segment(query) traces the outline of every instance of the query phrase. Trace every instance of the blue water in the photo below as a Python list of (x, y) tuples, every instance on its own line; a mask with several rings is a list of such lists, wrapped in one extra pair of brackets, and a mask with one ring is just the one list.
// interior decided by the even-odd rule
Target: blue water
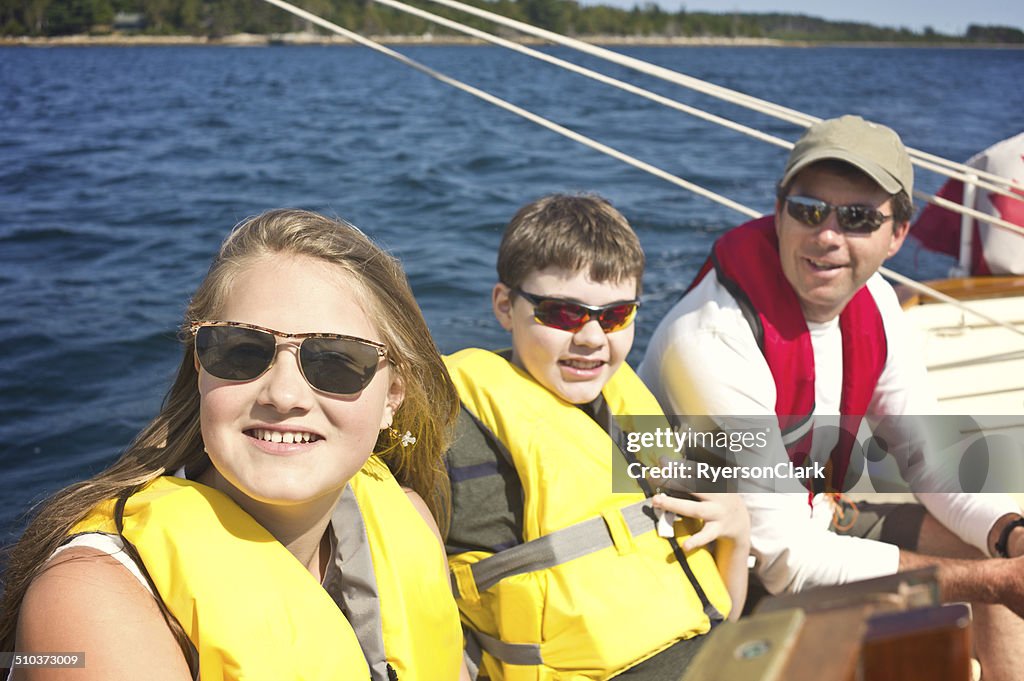
[[(494, 258), (502, 227), (519, 205), (551, 191), (595, 190), (611, 199), (635, 225), (650, 258), (633, 362), (638, 359), (657, 320), (685, 287), (716, 234), (740, 220), (739, 215), (549, 132), (362, 48), (0, 48), (0, 437), (1, 543), (8, 541), (27, 508), (47, 494), (108, 464), (157, 409), (179, 358), (174, 334), (187, 298), (228, 228), (245, 217), (271, 207), (296, 206), (342, 216), (361, 227), (400, 256), (442, 351), (470, 345), (500, 346), (507, 341), (488, 310)], [(1022, 129), (1024, 50), (636, 48), (624, 52), (822, 117), (854, 112), (894, 126), (911, 146), (959, 160)], [(404, 48), (412, 57), (757, 209), (767, 211), (786, 152), (495, 47)], [(556, 48), (553, 52), (789, 139), (799, 136), (795, 127)], [(943, 276), (949, 261), (905, 248), (893, 267), (916, 277)], [(934, 190), (942, 181), (921, 172), (918, 186)]]

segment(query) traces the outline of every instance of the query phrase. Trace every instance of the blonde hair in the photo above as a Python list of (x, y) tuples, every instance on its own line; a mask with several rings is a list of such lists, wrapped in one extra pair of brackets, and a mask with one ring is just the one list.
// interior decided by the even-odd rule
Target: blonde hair
[[(458, 408), (458, 397), (399, 263), (353, 225), (303, 210), (273, 210), (241, 222), (224, 241), (207, 274), (190, 301), (181, 330), (184, 345), (182, 362), (158, 416), (137, 436), (117, 462), (95, 477), (72, 485), (54, 495), (39, 510), (19, 541), (10, 549), (0, 619), (0, 650), (12, 650), (19, 609), (27, 588), (54, 550), (65, 541), (72, 527), (101, 502), (115, 498), (126, 498), (153, 479), (183, 467), (197, 466), (205, 462), (199, 415), (200, 405), (194, 356), (194, 337), (187, 331), (191, 322), (215, 317), (230, 291), (234, 277), (258, 258), (282, 254), (303, 255), (340, 267), (366, 294), (361, 301), (388, 349), (388, 356), (405, 389), (404, 401), (394, 416), (393, 428), (401, 433), (410, 431), (416, 442), (405, 448), (383, 430), (373, 451), (382, 456), (401, 484), (414, 490), (424, 499), (443, 533), (447, 527), (450, 493), (443, 457), (448, 446)], [(165, 610), (165, 616), (183, 648), (187, 651), (187, 638)]]

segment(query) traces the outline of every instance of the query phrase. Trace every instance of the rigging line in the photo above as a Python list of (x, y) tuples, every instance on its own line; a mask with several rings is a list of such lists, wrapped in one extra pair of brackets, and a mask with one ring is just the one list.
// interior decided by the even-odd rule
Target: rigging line
[[(652, 101), (786, 149), (792, 149), (793, 143), (783, 139), (656, 94), (650, 91), (533, 49), (444, 17), (431, 13), (398, 0), (376, 0), (378, 3), (449, 28), (526, 55), (648, 99)], [(951, 203), (939, 204), (959, 214), (966, 213), (976, 218), (983, 218), (995, 226), (1024, 234), (1024, 230), (1013, 224)], [(949, 172), (949, 176), (962, 181), (972, 182), (983, 188), (990, 189), (1018, 200), (1024, 200), (1024, 196), (981, 182), (964, 174)], [(938, 203), (932, 195), (918, 192), (917, 198), (932, 203)], [(920, 161), (919, 166), (939, 172), (935, 165), (927, 161)], [(953, 163), (934, 156), (947, 163)]]
[(995, 227), (1024, 236), (1024, 227), (1007, 221), (1001, 218), (965, 206), (936, 195), (931, 195), (915, 190), (914, 196), (956, 213), (964, 214), (974, 218), (979, 221), (987, 223)]
[[(426, 0), (434, 3), (470, 14), (545, 40), (568, 47), (702, 93), (769, 115), (796, 125), (807, 127), (823, 119), (799, 111), (635, 58), (572, 38), (454, 0)], [(1014, 198), (1021, 198), (1003, 187), (1010, 181), (995, 174), (979, 172), (962, 164), (942, 159), (945, 165), (954, 166), (962, 172), (977, 175), (980, 179), (983, 175), (996, 185), (972, 180), (963, 175), (956, 177), (962, 181), (970, 181), (990, 191), (1006, 194)], [(937, 166), (936, 156), (907, 147), (908, 154), (921, 166), (945, 176), (952, 176), (953, 170)], [(931, 163), (927, 166), (919, 161), (918, 156)]]
[[(626, 154), (497, 97), (433, 69), (398, 52), (282, 0), (265, 0), (266, 2), (355, 42), (392, 58), (433, 78), (513, 113), (575, 141), (626, 163), (630, 165), (749, 217), (756, 218), (762, 215), (757, 211)], [(949, 297), (929, 287), (883, 267), (878, 270), (884, 275), (904, 283), (914, 289), (941, 300)], [(991, 323), (1006, 327), (1019, 333), (1024, 333), (989, 317), (951, 298), (946, 301)]]
[(660, 95), (632, 84), (592, 70), (472, 27), (437, 15), (396, 0), (373, 0), (378, 4), (385, 5), (480, 39), (520, 53), (650, 100), (662, 105), (691, 115), (786, 149), (792, 149), (793, 143), (789, 141)]
[[(997, 186), (1004, 187), (1011, 191), (1016, 186), (1020, 187), (1013, 179), (987, 171), (979, 169), (919, 150), (916, 150), (917, 156), (924, 161), (928, 161), (953, 169), (963, 168), (965, 173), (975, 175), (979, 178), (991, 182)], [(1008, 194), (1023, 201), (1024, 197), (1019, 194)]]
[(1006, 322), (994, 318), (954, 298), (887, 268), (882, 267), (878, 270), (884, 276), (917, 291), (925, 294), (940, 301), (951, 305), (1000, 327), (1008, 330), (1016, 334), (1024, 336), (1024, 330)]
[(335, 33), (392, 58), (431, 77), (526, 119), (572, 140), (589, 147), (705, 198), (752, 218), (760, 217), (761, 213), (741, 204), (602, 143), (509, 102), (431, 68), (400, 53), (282, 0), (264, 0), (269, 3)]
[[(1014, 191), (1014, 180), (976, 169), (933, 155), (917, 151), (919, 157), (912, 160), (919, 167), (964, 183), (972, 184), (982, 189), (1019, 201), (1024, 201), (1024, 195)], [(997, 179), (1003, 184), (995, 184), (982, 178), (983, 174)], [(919, 156), (928, 156), (927, 160)], [(908, 146), (908, 153), (912, 150)], [(959, 170), (963, 167), (967, 170)], [(934, 161), (930, 159), (938, 159)]]
[(454, 0), (428, 0), (428, 1), (473, 15), (539, 38), (574, 49), (664, 80), (735, 103), (744, 102), (743, 106), (765, 113), (770, 111), (773, 116), (794, 124), (806, 127), (819, 119), (799, 111), (720, 86), (685, 74), (547, 30)]

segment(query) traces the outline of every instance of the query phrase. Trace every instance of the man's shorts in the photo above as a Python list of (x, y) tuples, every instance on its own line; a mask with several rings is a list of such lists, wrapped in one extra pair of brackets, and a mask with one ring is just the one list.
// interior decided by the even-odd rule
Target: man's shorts
[(910, 551), (916, 551), (921, 528), (926, 512), (925, 506), (915, 503), (873, 503), (866, 501), (851, 502), (845, 498), (840, 498), (837, 502), (837, 508), (830, 529), (838, 534), (865, 538), (889, 543)]

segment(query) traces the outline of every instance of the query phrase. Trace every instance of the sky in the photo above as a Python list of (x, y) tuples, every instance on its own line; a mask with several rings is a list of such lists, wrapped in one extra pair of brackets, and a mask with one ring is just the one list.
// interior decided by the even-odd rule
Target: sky
[[(665, 10), (676, 11), (683, 7), (688, 11), (765, 13), (772, 12), (803, 14), (834, 20), (847, 20), (891, 27), (906, 27), (918, 32), (928, 25), (940, 33), (959, 35), (965, 32), (969, 24), (1010, 26), (1024, 30), (1024, 0), (656, 0)], [(638, 4), (644, 5), (648, 0), (579, 0), (584, 5), (603, 4), (628, 8)]]

